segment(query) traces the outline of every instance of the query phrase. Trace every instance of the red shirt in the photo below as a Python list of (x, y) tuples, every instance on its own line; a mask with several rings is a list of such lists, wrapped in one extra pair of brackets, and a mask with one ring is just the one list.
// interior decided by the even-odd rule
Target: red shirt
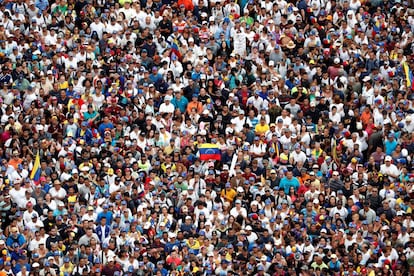
[(168, 256), (166, 260), (166, 263), (170, 265), (170, 264), (174, 263), (176, 265), (174, 266), (178, 266), (180, 265), (182, 261), (181, 258), (177, 257)]

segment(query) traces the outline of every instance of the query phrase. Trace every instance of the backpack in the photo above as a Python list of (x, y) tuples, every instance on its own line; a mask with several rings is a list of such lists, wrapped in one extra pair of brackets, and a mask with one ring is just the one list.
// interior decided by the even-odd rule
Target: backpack
[[(18, 3), (14, 3), (13, 6), (12, 10), (15, 12), (18, 11), (20, 12), (20, 6), (19, 8)], [(23, 3), (19, 6), (23, 5), (24, 14), (27, 15), (27, 8), (25, 3)]]

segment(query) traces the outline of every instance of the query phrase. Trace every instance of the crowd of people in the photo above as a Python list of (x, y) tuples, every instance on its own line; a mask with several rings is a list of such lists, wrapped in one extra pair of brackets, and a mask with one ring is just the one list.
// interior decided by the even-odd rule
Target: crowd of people
[(414, 2), (398, 0), (239, 0), (133, 0), (26, 0), (4, 1), (0, 2), (0, 225), (0, 276), (157, 275), (165, 276), (192, 275), (370, 275), (414, 275), (414, 134), (413, 100), (414, 84)]

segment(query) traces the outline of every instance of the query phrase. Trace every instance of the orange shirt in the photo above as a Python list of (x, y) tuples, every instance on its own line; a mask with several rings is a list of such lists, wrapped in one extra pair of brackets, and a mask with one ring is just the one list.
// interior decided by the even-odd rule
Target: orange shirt
[(197, 101), (197, 102), (192, 101), (188, 103), (187, 108), (187, 113), (190, 114), (192, 109), (194, 108), (196, 109), (198, 114), (202, 114), (200, 113), (204, 110), (203, 109), (202, 103)]
[(372, 116), (370, 112), (362, 112), (361, 117), (360, 117), (363, 124), (365, 126), (369, 123), (369, 119), (370, 120)]
[(18, 158), (18, 159), (13, 158), (9, 161), (9, 165), (13, 167), (15, 169), (17, 169), (18, 165), (22, 163), (22, 159)]

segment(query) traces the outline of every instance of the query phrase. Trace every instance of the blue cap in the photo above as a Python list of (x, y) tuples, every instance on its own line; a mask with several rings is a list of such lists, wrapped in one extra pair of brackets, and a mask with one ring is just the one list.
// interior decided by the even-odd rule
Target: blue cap
[(65, 257), (63, 260), (65, 264), (66, 263), (70, 262), (70, 258), (69, 257)]

